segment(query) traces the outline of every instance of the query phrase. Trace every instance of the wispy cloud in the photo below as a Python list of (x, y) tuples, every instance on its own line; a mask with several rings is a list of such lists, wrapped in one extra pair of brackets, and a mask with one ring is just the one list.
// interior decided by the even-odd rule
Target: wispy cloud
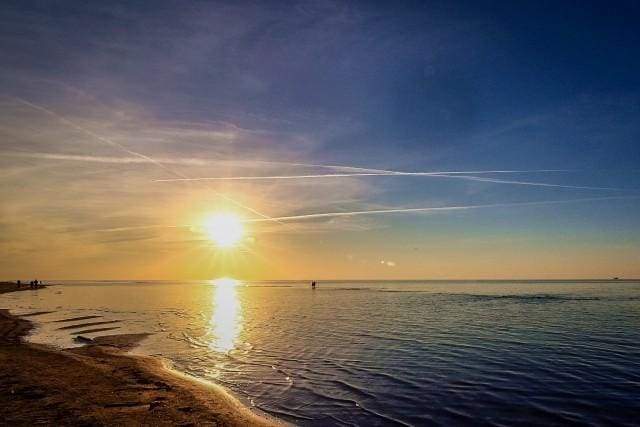
[[(46, 114), (56, 119), (63, 124), (87, 135), (94, 139), (140, 159), (153, 164), (167, 172), (182, 179), (190, 178), (181, 173), (168, 168), (167, 166), (151, 157), (136, 151), (132, 150), (117, 142), (97, 134), (94, 132), (81, 126), (61, 115), (42, 106), (14, 96), (15, 101)], [(261, 212), (232, 198), (225, 194), (212, 190), (215, 195), (239, 207), (266, 219), (273, 218)]]
[[(31, 152), (15, 152), (9, 151), (7, 152), (0, 152), (0, 156), (7, 157), (36, 159), (43, 160), (53, 160), (97, 163), (120, 164), (139, 164), (150, 163), (147, 159), (136, 157), (95, 156), (87, 155), (59, 154), (53, 153)], [(190, 166), (204, 166), (212, 164), (206, 160), (191, 158), (162, 158), (154, 157), (155, 161), (162, 164), (170, 164)]]
[(175, 175), (175, 173), (163, 165), (152, 158), (143, 154), (130, 149), (110, 139), (97, 134), (94, 132), (81, 126), (61, 115), (53, 111), (42, 106), (14, 96), (14, 100), (30, 108), (37, 110), (54, 118), (63, 124), (89, 136), (94, 139), (118, 149), (143, 160), (154, 164)]

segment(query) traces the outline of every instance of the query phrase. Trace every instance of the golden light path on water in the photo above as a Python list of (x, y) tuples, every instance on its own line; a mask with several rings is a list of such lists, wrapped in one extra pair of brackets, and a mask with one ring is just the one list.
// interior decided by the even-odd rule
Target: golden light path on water
[(228, 278), (220, 278), (212, 281), (215, 288), (213, 295), (213, 310), (210, 322), (210, 331), (211, 341), (208, 346), (213, 350), (226, 353), (235, 348), (236, 342), (243, 327), (242, 307), (237, 292), (237, 288), (240, 282), (234, 279)]

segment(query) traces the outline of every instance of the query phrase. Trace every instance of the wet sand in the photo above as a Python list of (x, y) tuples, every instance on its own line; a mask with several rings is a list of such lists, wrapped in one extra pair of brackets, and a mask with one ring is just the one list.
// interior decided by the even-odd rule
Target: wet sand
[[(6, 425), (30, 425), (35, 424), (58, 425), (173, 425), (186, 426), (195, 425), (263, 426), (284, 425), (278, 421), (254, 412), (218, 386), (196, 380), (168, 369), (160, 359), (128, 355), (125, 353), (147, 335), (141, 334), (115, 335), (100, 337), (79, 348), (60, 350), (24, 342), (23, 338), (33, 326), (29, 320), (13, 316), (6, 310), (0, 310), (0, 418)], [(0, 284), (0, 294), (5, 289), (9, 290), (7, 285)]]

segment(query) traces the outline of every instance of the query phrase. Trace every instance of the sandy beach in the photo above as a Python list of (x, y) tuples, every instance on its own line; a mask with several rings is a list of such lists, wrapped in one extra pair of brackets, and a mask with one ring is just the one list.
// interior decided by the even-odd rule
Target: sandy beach
[[(219, 386), (194, 380), (171, 370), (157, 358), (127, 355), (126, 351), (145, 338), (145, 334), (114, 335), (101, 337), (83, 347), (64, 350), (26, 343), (23, 339), (34, 326), (28, 317), (37, 317), (41, 312), (20, 318), (13, 316), (6, 310), (0, 310), (0, 418), (8, 425), (28, 425), (37, 424), (60, 425), (197, 425), (262, 426), (283, 425), (278, 421), (255, 413)], [(15, 284), (3, 283), (0, 287), (0, 293), (15, 291)]]

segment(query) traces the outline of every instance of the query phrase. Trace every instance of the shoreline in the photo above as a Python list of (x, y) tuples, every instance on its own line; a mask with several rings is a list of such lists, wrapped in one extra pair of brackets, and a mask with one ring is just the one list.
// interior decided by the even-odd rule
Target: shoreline
[(150, 356), (128, 354), (147, 334), (123, 334), (98, 337), (82, 347), (63, 349), (25, 342), (24, 338), (35, 325), (30, 320), (13, 315), (7, 309), (0, 309), (0, 418), (10, 425), (25, 425), (39, 423), (58, 425), (179, 425), (188, 426), (211, 425), (246, 426), (281, 426), (289, 424), (249, 407), (222, 386), (199, 379), (172, 369), (167, 361)]

